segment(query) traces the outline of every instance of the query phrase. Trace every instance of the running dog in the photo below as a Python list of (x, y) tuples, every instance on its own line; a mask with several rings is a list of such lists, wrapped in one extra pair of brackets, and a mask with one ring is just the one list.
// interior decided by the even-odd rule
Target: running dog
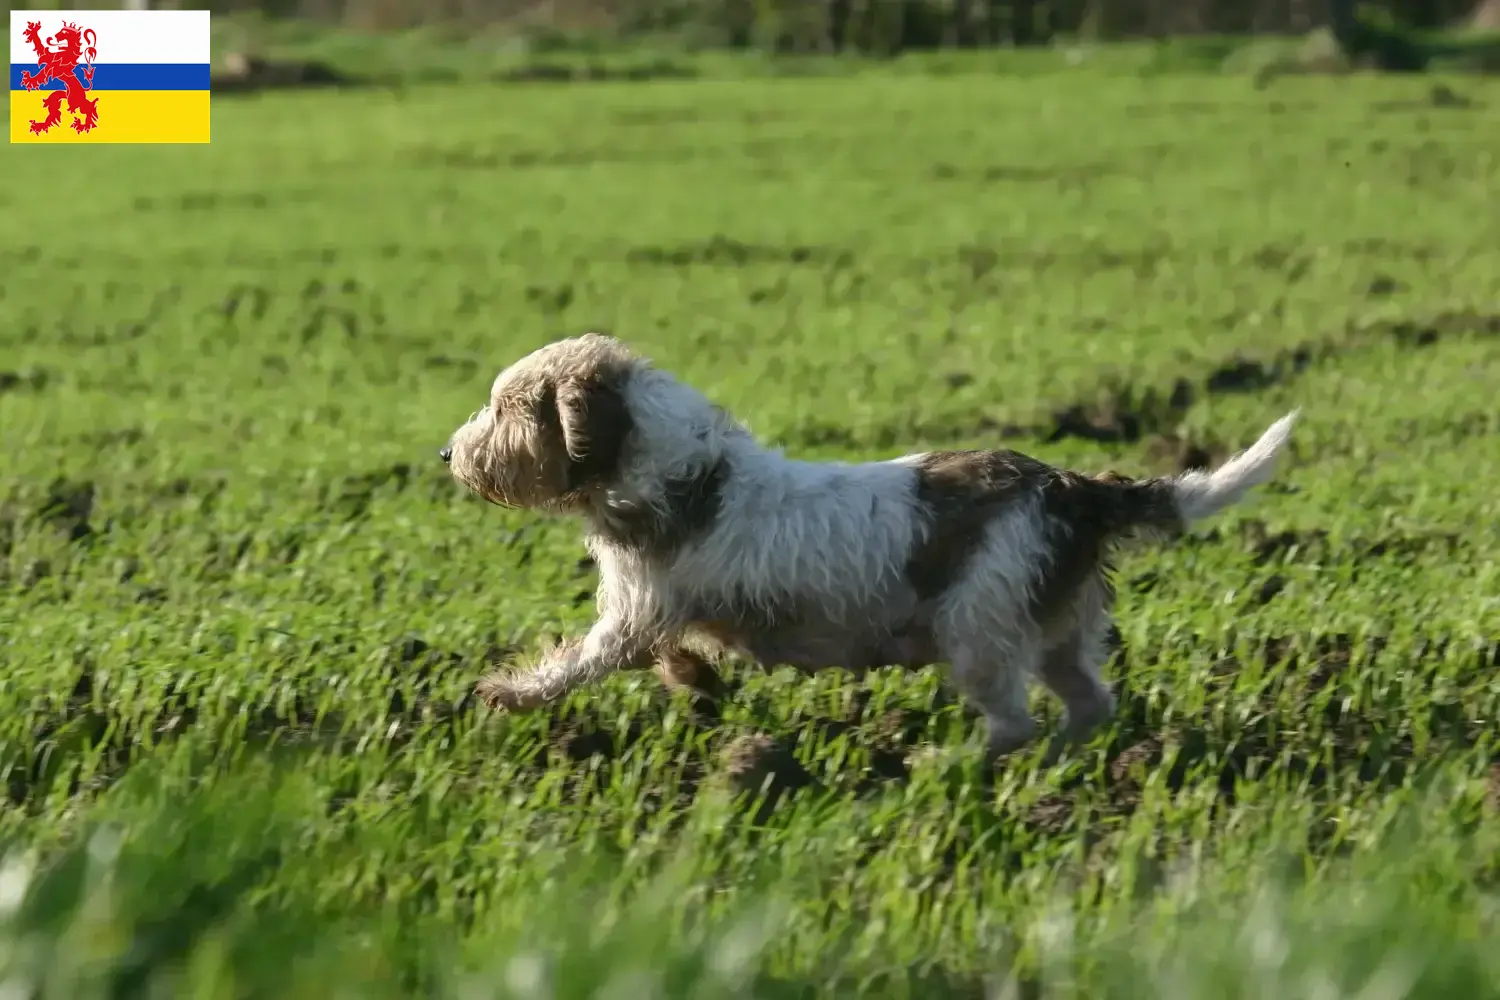
[(992, 757), (1019, 749), (1037, 734), (1027, 703), (1028, 682), (1039, 679), (1066, 707), (1053, 750), (1086, 739), (1115, 713), (1115, 697), (1101, 676), (1112, 617), (1111, 553), (1131, 535), (1168, 539), (1231, 505), (1271, 477), (1298, 415), (1292, 411), (1219, 469), (1142, 480), (1080, 474), (1010, 451), (940, 451), (856, 464), (798, 461), (758, 443), (746, 428), (700, 393), (611, 337), (590, 333), (544, 346), (508, 367), (494, 381), (488, 405), (459, 428), (439, 454), (457, 479), (492, 504), (582, 518), (599, 575), (596, 621), (585, 636), (548, 650), (530, 670), (501, 670), (479, 682), (477, 693), (491, 708), (528, 711), (617, 672), (654, 666), (666, 682), (701, 687), (708, 661), (727, 652), (769, 667), (865, 669), (946, 663), (952, 685), (984, 714)]

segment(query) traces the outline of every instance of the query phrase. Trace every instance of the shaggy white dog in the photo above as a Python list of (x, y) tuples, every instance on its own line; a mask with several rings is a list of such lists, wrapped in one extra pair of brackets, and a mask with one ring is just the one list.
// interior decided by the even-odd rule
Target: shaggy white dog
[(769, 666), (791, 665), (806, 671), (949, 663), (951, 681), (987, 718), (991, 754), (1013, 751), (1036, 734), (1027, 704), (1028, 681), (1036, 677), (1064, 702), (1066, 713), (1058, 745), (1085, 738), (1114, 712), (1115, 698), (1100, 676), (1113, 602), (1109, 558), (1114, 542), (1135, 533), (1167, 537), (1236, 502), (1271, 476), (1297, 413), (1273, 424), (1255, 444), (1216, 470), (1139, 481), (1060, 470), (1012, 451), (933, 452), (862, 464), (800, 462), (761, 445), (723, 409), (612, 338), (592, 333), (544, 346), (503, 371), (493, 384), (489, 405), (458, 429), (441, 453), (455, 477), (493, 504), (581, 516), (599, 573), (598, 619), (586, 636), (551, 650), (531, 670), (499, 672), (481, 681), (477, 691), (489, 705), (512, 711), (529, 710), (620, 670), (655, 666), (666, 682), (703, 687), (712, 673), (704, 657), (729, 652)]

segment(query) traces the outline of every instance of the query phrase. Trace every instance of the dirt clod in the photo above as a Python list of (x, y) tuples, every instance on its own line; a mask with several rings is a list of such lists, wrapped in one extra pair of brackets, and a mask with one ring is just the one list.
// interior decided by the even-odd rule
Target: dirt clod
[(46, 498), (37, 510), (37, 518), (66, 533), (71, 541), (80, 541), (95, 533), (90, 521), (95, 501), (96, 491), (93, 482), (76, 483), (59, 477), (49, 485)]
[(763, 796), (755, 821), (764, 821), (782, 801), (805, 789), (818, 786), (818, 782), (796, 758), (790, 749), (765, 732), (755, 732), (736, 737), (727, 744), (722, 753), (724, 775), (730, 787), (737, 795)]

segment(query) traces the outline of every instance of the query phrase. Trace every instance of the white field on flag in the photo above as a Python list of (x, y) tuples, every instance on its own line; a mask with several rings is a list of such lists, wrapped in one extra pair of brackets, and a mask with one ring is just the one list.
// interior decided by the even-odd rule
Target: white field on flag
[(10, 10), (10, 64), (36, 65), (35, 51), (21, 36), (29, 22), (40, 22), (43, 41), (64, 22), (69, 21), (96, 32), (98, 53), (95, 64), (208, 64), (210, 60), (210, 12), (205, 10), (126, 11), (127, 10)]

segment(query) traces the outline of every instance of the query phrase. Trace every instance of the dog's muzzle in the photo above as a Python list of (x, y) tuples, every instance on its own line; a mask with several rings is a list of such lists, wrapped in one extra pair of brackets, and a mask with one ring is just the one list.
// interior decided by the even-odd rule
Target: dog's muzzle
[(451, 446), (445, 446), (439, 450), (438, 455), (445, 464), (450, 464), (452, 458), (453, 450)]

